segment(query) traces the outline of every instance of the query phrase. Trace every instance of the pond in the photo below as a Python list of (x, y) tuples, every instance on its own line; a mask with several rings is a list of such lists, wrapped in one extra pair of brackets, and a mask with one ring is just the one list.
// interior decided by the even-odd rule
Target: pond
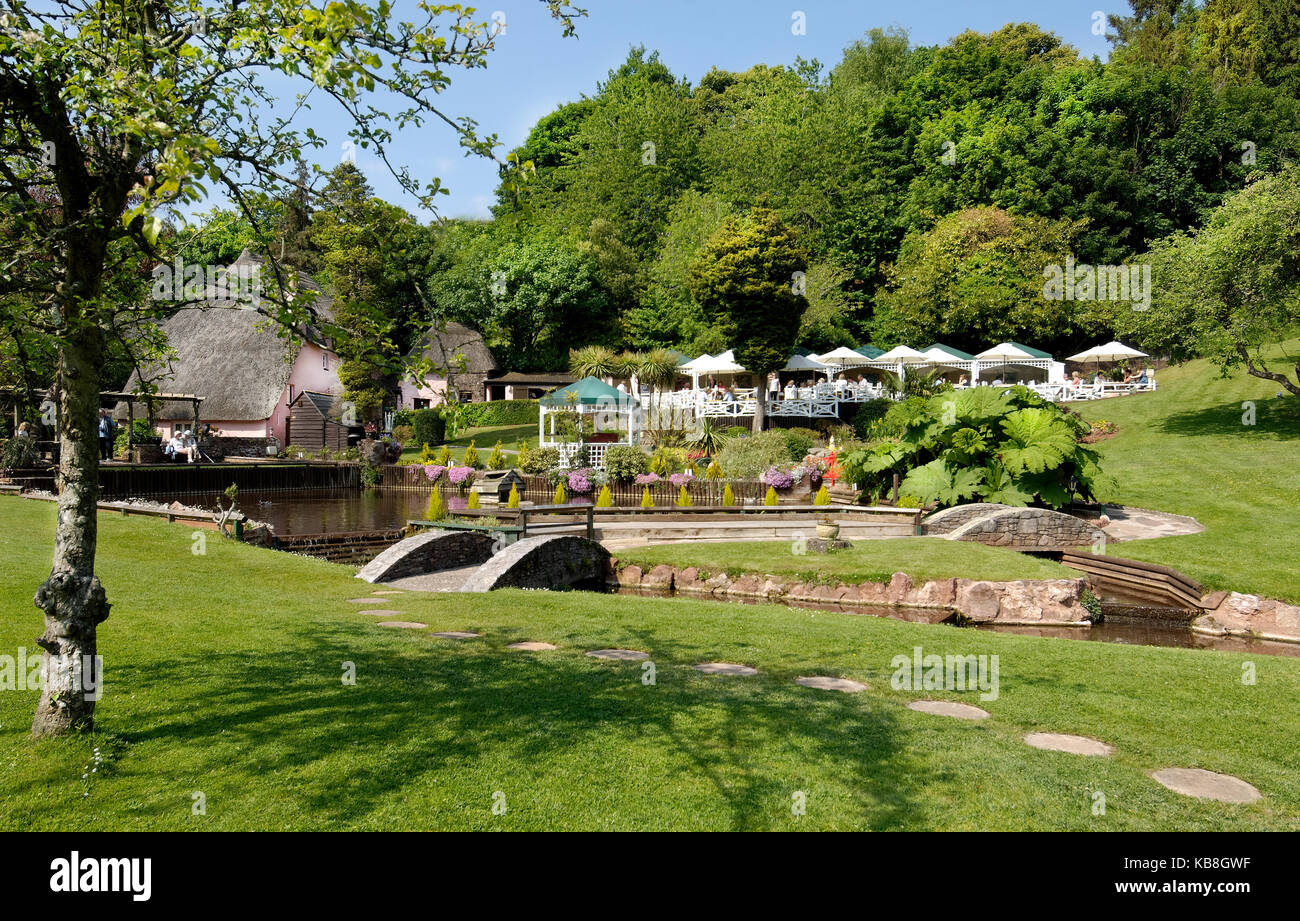
[[(324, 489), (270, 492), (241, 491), (238, 496), (238, 507), (249, 519), (270, 524), (278, 536), (382, 530), (402, 528), (409, 519), (423, 519), (429, 496), (428, 492), (389, 490)], [(185, 505), (208, 509), (216, 509), (220, 493), (150, 497), (165, 503), (176, 499)], [(453, 494), (445, 497), (450, 508), (464, 508), (466, 497)]]

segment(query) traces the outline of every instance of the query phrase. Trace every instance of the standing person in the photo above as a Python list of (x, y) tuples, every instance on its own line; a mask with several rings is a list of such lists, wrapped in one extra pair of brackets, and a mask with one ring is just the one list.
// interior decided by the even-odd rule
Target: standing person
[(777, 372), (772, 372), (768, 378), (768, 385), (769, 401), (775, 401), (778, 397), (780, 390), (779, 378)]
[(98, 416), (98, 434), (101, 460), (108, 460), (111, 454), (112, 440), (112, 421), (105, 410), (101, 409)]

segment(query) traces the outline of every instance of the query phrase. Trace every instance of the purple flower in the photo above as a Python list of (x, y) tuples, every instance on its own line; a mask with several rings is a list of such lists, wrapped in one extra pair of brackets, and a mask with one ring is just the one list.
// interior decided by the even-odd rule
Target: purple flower
[(466, 484), (472, 480), (474, 472), (473, 467), (463, 466), (447, 468), (447, 474), (449, 482), (454, 485), (459, 485)]
[(427, 478), (431, 482), (436, 482), (447, 468), (440, 465), (424, 465), (424, 472)]
[(670, 483), (675, 487), (680, 487), (684, 485), (688, 485), (694, 478), (693, 473), (688, 471), (681, 473), (676, 473), (669, 476)]
[(635, 485), (653, 485), (659, 482), (661, 478), (656, 473), (647, 473), (645, 474), (640, 474), (635, 477)]
[(771, 467), (761, 475), (760, 479), (763, 483), (776, 489), (785, 489), (790, 488), (793, 484), (793, 477), (788, 473), (782, 471), (775, 467)]
[(589, 469), (578, 469), (569, 473), (568, 478), (568, 488), (571, 493), (578, 494), (582, 494), (589, 493), (592, 489), (592, 484), (589, 478)]

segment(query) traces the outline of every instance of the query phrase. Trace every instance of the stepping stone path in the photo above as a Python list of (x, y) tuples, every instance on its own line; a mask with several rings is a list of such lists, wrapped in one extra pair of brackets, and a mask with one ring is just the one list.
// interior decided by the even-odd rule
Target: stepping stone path
[(378, 624), (379, 626), (384, 627), (407, 629), (422, 629), (427, 627), (427, 624), (421, 623), (401, 621), (385, 621)]
[(621, 661), (631, 661), (644, 660), (649, 658), (649, 654), (645, 652), (623, 649), (601, 649), (586, 652), (585, 655), (591, 657)]
[(471, 632), (449, 631), (443, 632), (435, 632), (430, 635), (441, 638), (459, 640), (477, 638), (482, 634)]
[(805, 687), (827, 690), (834, 690), (849, 693), (858, 693), (866, 690), (868, 685), (847, 679), (827, 676), (811, 676), (809, 677), (799, 677), (795, 679), (795, 683)]
[(403, 612), (397, 610), (377, 609), (359, 611), (361, 615), (383, 616), (387, 617), (392, 616), (399, 615)]
[(348, 599), (349, 603), (370, 605), (381, 604), (385, 603), (387, 599), (380, 597), (367, 597), (365, 598), (356, 598)]
[(402, 591), (392, 590), (377, 590), (372, 592), (372, 594), (377, 595), (384, 596), (406, 594)]
[(507, 649), (523, 651), (543, 651), (554, 650), (559, 647), (545, 642), (527, 641), (510, 644), (506, 646)]
[(717, 662), (708, 662), (695, 665), (695, 669), (706, 674), (715, 675), (740, 676), (752, 676), (758, 673), (757, 669), (747, 666), (733, 663)]
[(1114, 747), (1106, 743), (1089, 738), (1075, 735), (1037, 732), (1028, 734), (1024, 737), (1024, 741), (1032, 747), (1044, 750), (1063, 752), (1089, 756), (1108, 756), (1115, 751)]
[(928, 700), (919, 700), (908, 703), (907, 707), (911, 710), (969, 720), (979, 720), (987, 718), (991, 715), (983, 709), (971, 705), (948, 701)]
[(1201, 769), (1185, 768), (1165, 768), (1155, 772), (1150, 776), (1164, 787), (1183, 795), (1231, 803), (1249, 803), (1260, 799), (1262, 794), (1250, 784), (1238, 778)]

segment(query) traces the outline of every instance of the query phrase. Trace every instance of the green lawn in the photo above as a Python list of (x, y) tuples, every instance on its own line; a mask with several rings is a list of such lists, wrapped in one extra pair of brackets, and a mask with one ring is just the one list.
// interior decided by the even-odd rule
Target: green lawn
[[(479, 454), (481, 461), (485, 464), (496, 442), (501, 440), (503, 451), (509, 455), (518, 454), (520, 440), (526, 440), (535, 446), (538, 438), (537, 424), (525, 424), (523, 425), (491, 426), (470, 428), (461, 436), (446, 443), (450, 448), (454, 460), (460, 461), (471, 440), (475, 441), (475, 448)], [(412, 462), (420, 456), (421, 447), (417, 445), (405, 447), (400, 459), (401, 463)], [(433, 450), (437, 451), (442, 446), (438, 446)]]
[(901, 540), (857, 541), (852, 548), (827, 554), (796, 554), (797, 546), (788, 541), (705, 543), (684, 542), (620, 550), (615, 554), (620, 561), (648, 568), (660, 564), (697, 567), (710, 573), (725, 571), (732, 577), (742, 573), (769, 574), (797, 578), (805, 581), (888, 582), (894, 572), (905, 571), (917, 585), (932, 579), (956, 577), (990, 580), (1076, 578), (1082, 575), (1055, 562), (981, 544), (949, 541), (938, 538), (913, 538)]
[[(1224, 380), (1207, 361), (1196, 361), (1158, 373), (1158, 392), (1072, 405), (1088, 420), (1106, 419), (1119, 425), (1117, 436), (1099, 444), (1105, 473), (1115, 479), (1102, 493), (1105, 500), (1193, 516), (1208, 528), (1201, 534), (1127, 543), (1110, 548), (1114, 555), (1167, 564), (1211, 588), (1243, 591), (1300, 603), (1300, 530), (1296, 527), (1300, 506), (1300, 397), (1276, 397), (1279, 385), (1242, 374)], [(1286, 344), (1289, 360), (1274, 352), (1276, 371), (1295, 366), (1300, 339)], [(1243, 425), (1246, 400), (1255, 403), (1255, 426)]]
[[(95, 736), (34, 744), (27, 739), (35, 691), (0, 692), (0, 825), (7, 829), (1088, 829), (1300, 829), (1300, 773), (1295, 760), (1295, 707), (1300, 681), (1296, 660), (1254, 655), (1259, 683), (1242, 685), (1242, 655), (1022, 637), (780, 607), (571, 593), (503, 592), (472, 598), (410, 594), (392, 597), (391, 606), (436, 630), (479, 630), (484, 638), (462, 643), (380, 627), (346, 600), (367, 594), (348, 568), (209, 538), (204, 556), (194, 556), (190, 529), (154, 520), (102, 518), (99, 568), (114, 606), (99, 635), (107, 682)], [(0, 496), (0, 653), (32, 648), (41, 622), (29, 599), (49, 566), (54, 507), (50, 504)], [(914, 697), (947, 696), (978, 702), (972, 694), (892, 691), (890, 659), (919, 645), (929, 654), (998, 654), (1001, 695), (983, 705), (994, 717), (978, 724), (916, 713), (901, 706)], [(1160, 788), (1147, 772), (1173, 764), (1238, 774), (1261, 789), (1265, 799), (1245, 807), (1191, 800)], [(1034, 750), (1020, 740), (1033, 729), (1083, 733), (1113, 743), (1119, 751), (1105, 760)], [(648, 650), (656, 669), (656, 684), (644, 685), (641, 664), (596, 661), (581, 651), (618, 646)], [(871, 690), (856, 696), (797, 687), (794, 676), (835, 674), (868, 682)], [(689, 667), (701, 660), (743, 661), (761, 669), (754, 678), (709, 678)], [(537, 654), (506, 651), (506, 642), (548, 640), (561, 648)], [(806, 794), (806, 816), (791, 815), (794, 793)], [(345, 662), (356, 663), (356, 686), (340, 682)], [(1091, 813), (1097, 791), (1106, 794), (1105, 816)], [(205, 795), (206, 815), (191, 814), (196, 791)], [(505, 815), (491, 812), (496, 792), (504, 793)]]

